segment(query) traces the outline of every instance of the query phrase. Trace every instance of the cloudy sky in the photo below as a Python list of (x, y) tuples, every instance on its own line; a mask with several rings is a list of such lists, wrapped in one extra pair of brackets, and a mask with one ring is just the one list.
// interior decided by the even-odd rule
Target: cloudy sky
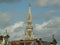
[(33, 19), (33, 25), (34, 29), (33, 30), (35, 38), (43, 38), (43, 40), (50, 41), (51, 41), (51, 38), (54, 33), (56, 39), (58, 42), (58, 44), (56, 45), (59, 45), (60, 43), (60, 0), (25, 0), (27, 1), (23, 0), (0, 0), (0, 35), (4, 35), (3, 34), (6, 29), (8, 30), (8, 34), (10, 35), (10, 38), (8, 39), (13, 40), (24, 39), (25, 29), (26, 31), (25, 27), (26, 29), (26, 20), (27, 22), (26, 18), (27, 20), (28, 8), (28, 4), (30, 1), (31, 5), (31, 11)]

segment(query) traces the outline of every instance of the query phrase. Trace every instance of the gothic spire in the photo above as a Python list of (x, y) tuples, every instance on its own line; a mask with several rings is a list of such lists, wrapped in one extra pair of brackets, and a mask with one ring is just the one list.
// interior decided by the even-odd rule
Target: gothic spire
[(28, 20), (27, 22), (32, 22), (32, 18), (31, 11), (31, 4), (29, 2), (28, 8), (29, 6), (28, 11), (27, 21)]
[(28, 8), (29, 6), (28, 11), (27, 22), (26, 30), (25, 35), (25, 39), (28, 40), (33, 40), (34, 38), (33, 30), (32, 21), (31, 9), (31, 4), (29, 2)]

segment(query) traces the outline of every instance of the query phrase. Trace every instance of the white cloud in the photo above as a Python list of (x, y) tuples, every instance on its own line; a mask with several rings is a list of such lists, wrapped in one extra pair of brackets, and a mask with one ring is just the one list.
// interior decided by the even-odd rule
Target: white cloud
[(49, 23), (45, 22), (44, 23), (40, 25), (38, 24), (34, 25), (36, 26), (35, 29), (38, 30), (36, 29), (41, 30)]
[[(24, 33), (23, 34), (24, 30), (23, 29), (24, 29), (24, 22), (23, 21), (15, 23), (14, 25), (12, 25), (4, 29), (7, 29), (11, 37), (10, 37), (11, 40), (14, 40), (15, 39), (16, 40), (16, 39), (21, 39), (22, 38), (22, 36)], [(18, 31), (15, 31), (18, 30)], [(19, 28), (19, 29), (18, 28)], [(23, 28), (23, 29), (22, 29)]]
[(21, 27), (23, 27), (24, 23), (25, 22), (20, 21), (22, 22), (18, 22), (13, 25), (10, 26), (4, 29), (8, 29), (10, 31), (8, 32), (13, 32), (16, 28)]
[(56, 36), (60, 34), (59, 31), (60, 33), (60, 17), (56, 18), (55, 18), (51, 20), (50, 20), (47, 22), (45, 22), (41, 24), (35, 25), (35, 29), (38, 34), (37, 35), (37, 36), (42, 37), (48, 37), (52, 35), (53, 34), (57, 35)]
[(37, 3), (38, 6), (46, 7), (55, 6), (60, 6), (60, 0), (38, 0)]
[[(8, 33), (10, 35), (10, 40), (14, 40), (14, 39), (21, 39), (23, 34), (24, 34), (24, 22), (23, 21), (21, 21), (14, 24), (14, 25), (9, 26), (3, 29), (0, 29), (0, 33), (3, 34), (6, 29), (8, 30)], [(18, 29), (19, 28), (19, 29)], [(17, 31), (18, 30), (18, 31)]]

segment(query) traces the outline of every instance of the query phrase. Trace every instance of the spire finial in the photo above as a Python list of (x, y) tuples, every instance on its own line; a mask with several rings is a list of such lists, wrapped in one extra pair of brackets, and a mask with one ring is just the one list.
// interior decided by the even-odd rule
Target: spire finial
[(6, 29), (3, 35), (5, 36), (9, 33), (7, 33), (7, 29)]
[(31, 3), (29, 3), (28, 6), (31, 7)]
[(52, 38), (54, 38), (54, 34), (53, 33)]

